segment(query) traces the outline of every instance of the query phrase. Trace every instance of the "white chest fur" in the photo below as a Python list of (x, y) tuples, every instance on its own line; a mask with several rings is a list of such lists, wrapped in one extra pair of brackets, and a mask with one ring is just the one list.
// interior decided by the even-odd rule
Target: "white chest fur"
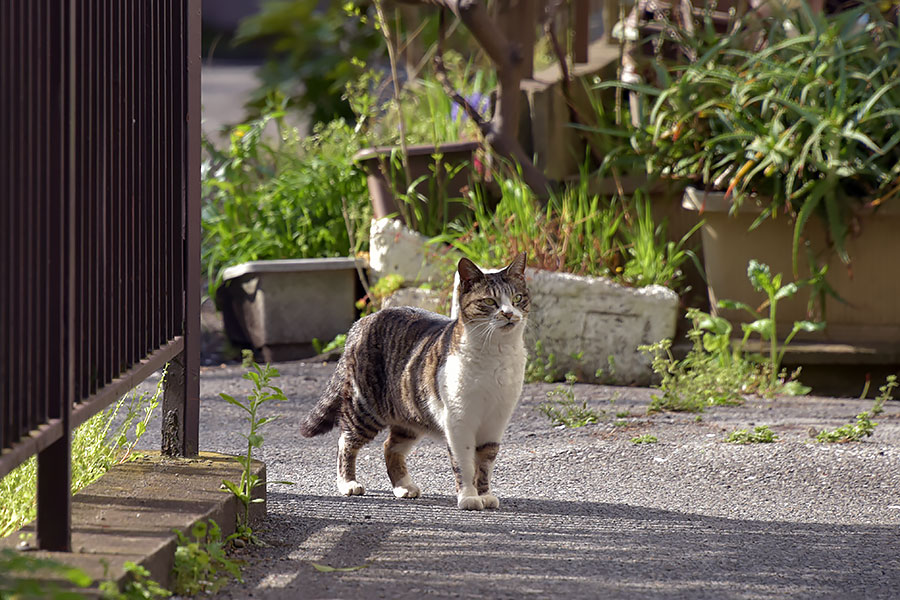
[(522, 390), (526, 357), (521, 331), (516, 332), (493, 341), (486, 347), (482, 339), (463, 339), (458, 352), (449, 356), (439, 374), (443, 402), (436, 415), (447, 429), (466, 430), (475, 433), (476, 443), (499, 442), (520, 396)]

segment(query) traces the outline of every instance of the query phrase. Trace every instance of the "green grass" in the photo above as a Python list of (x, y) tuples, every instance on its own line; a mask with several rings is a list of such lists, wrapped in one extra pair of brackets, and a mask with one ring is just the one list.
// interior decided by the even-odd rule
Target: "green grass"
[[(74, 431), (72, 442), (72, 493), (77, 492), (102, 476), (114, 465), (133, 459), (135, 445), (142, 436), (162, 394), (165, 373), (163, 373), (153, 394), (141, 393), (134, 389), (110, 408), (95, 415)], [(36, 517), (36, 458), (33, 456), (0, 480), (0, 537), (6, 537)], [(120, 410), (127, 411), (121, 424), (113, 430), (113, 424)]]
[(649, 197), (638, 190), (633, 197), (603, 197), (591, 193), (588, 186), (593, 176), (584, 169), (578, 181), (551, 195), (544, 206), (521, 178), (496, 176), (495, 180), (501, 194), (498, 202), (481, 187), (475, 185), (468, 200), (474, 214), (470, 218), (449, 225), (446, 232), (432, 240), (449, 243), (477, 264), (506, 264), (521, 251), (527, 252), (530, 267), (579, 275), (609, 277), (618, 283), (637, 287), (657, 284), (679, 289), (683, 278), (682, 265), (694, 254), (687, 246), (689, 238), (696, 228), (677, 243), (668, 241), (666, 223), (655, 223), (651, 215)]

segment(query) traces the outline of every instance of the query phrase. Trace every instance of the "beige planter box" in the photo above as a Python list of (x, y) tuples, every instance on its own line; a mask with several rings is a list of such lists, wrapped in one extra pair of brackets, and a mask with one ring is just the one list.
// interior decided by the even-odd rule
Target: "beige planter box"
[[(860, 235), (848, 239), (846, 246), (852, 260), (852, 271), (827, 249), (825, 231), (817, 218), (809, 219), (805, 232), (813, 251), (828, 263), (827, 281), (847, 303), (826, 296), (824, 319), (828, 325), (822, 333), (799, 334), (796, 339), (844, 344), (877, 344), (900, 341), (900, 212), (894, 207), (883, 207), (874, 214), (860, 218)], [(785, 283), (792, 280), (792, 246), (793, 224), (786, 218), (764, 220), (753, 232), (749, 228), (761, 211), (748, 200), (734, 216), (727, 213), (731, 205), (720, 192), (706, 193), (689, 187), (683, 198), (683, 208), (690, 210), (701, 210), (705, 223), (702, 230), (703, 253), (711, 306), (721, 299), (741, 301), (753, 306), (759, 306), (765, 298), (751, 287), (746, 275), (748, 260), (753, 259), (769, 265), (773, 273), (783, 273)], [(806, 319), (810, 290), (804, 287), (795, 297), (779, 303), (777, 315), (779, 334), (783, 336), (789, 332), (793, 321)], [(717, 311), (740, 329), (739, 323), (748, 321), (748, 316), (741, 311)], [(809, 277), (806, 256), (802, 248), (800, 256), (801, 278)]]
[(294, 360), (316, 355), (312, 342), (315, 338), (326, 344), (339, 334), (346, 333), (356, 318), (355, 304), (357, 279), (356, 261), (352, 258), (317, 258), (256, 261), (252, 261), (225, 269), (223, 285), (219, 289), (217, 303), (222, 310), (226, 334), (233, 343), (259, 351), (265, 361)]

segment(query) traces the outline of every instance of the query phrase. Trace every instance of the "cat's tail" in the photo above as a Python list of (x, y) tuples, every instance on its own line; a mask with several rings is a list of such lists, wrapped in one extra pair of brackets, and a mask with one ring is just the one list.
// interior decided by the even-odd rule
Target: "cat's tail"
[(346, 389), (345, 380), (339, 368), (332, 376), (323, 394), (315, 406), (300, 425), (300, 433), (305, 437), (311, 437), (325, 433), (331, 430), (335, 425), (340, 412), (343, 397)]

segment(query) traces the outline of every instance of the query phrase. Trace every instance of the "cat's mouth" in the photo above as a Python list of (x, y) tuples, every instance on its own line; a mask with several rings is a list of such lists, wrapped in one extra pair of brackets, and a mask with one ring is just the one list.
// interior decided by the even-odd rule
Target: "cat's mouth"
[(507, 330), (513, 328), (518, 323), (513, 321), (508, 321), (508, 322), (500, 326), (501, 331), (502, 330)]

